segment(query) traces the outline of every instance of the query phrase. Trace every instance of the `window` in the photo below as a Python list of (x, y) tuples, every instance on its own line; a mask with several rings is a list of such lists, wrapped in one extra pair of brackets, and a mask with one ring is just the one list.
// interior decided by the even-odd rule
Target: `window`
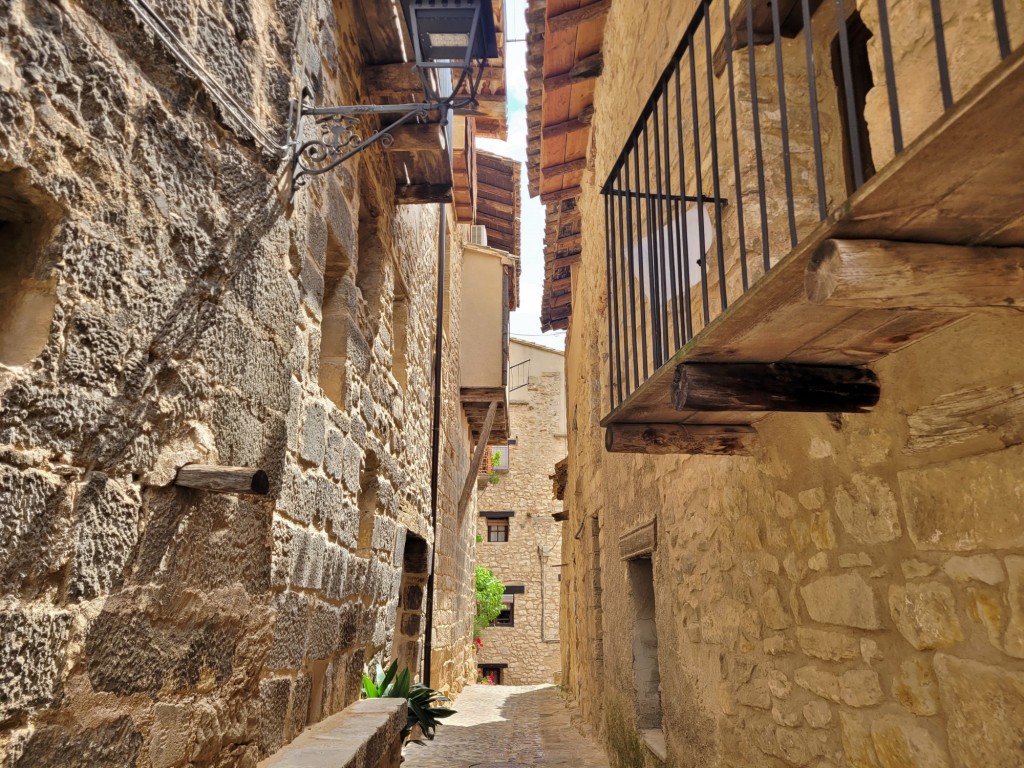
[(493, 621), (491, 626), (500, 627), (513, 627), (515, 615), (515, 594), (524, 594), (525, 586), (514, 586), (506, 586), (504, 592), (502, 599), (502, 609), (497, 618)]
[(508, 668), (508, 663), (491, 663), (489, 664), (480, 664), (478, 667), (478, 681), (488, 684), (495, 685), (502, 685), (502, 671)]
[(487, 543), (503, 543), (509, 541), (510, 523), (510, 518), (514, 517), (514, 512), (510, 511), (499, 511), (495, 512), (485, 511), (480, 513), (480, 517), (485, 518), (487, 530)]
[(503, 543), (508, 541), (509, 529), (509, 522), (508, 518), (492, 519), (487, 521), (487, 541), (493, 543)]
[[(507, 444), (503, 446), (496, 446), (491, 449), (492, 451), (492, 470), (496, 472), (508, 472), (510, 467), (509, 460), (509, 448)], [(496, 462), (493, 458), (496, 454), (498, 458)]]

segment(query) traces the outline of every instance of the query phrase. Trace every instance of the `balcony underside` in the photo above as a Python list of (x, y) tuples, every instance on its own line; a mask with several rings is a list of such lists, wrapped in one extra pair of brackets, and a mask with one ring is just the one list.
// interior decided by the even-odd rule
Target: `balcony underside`
[[(878, 173), (726, 311), (705, 328), (602, 421), (602, 426), (641, 424), (690, 425), (751, 425), (772, 411), (677, 409), (672, 403), (677, 371), (682, 363), (783, 363), (862, 367), (964, 318), (974, 308), (965, 306), (935, 308), (939, 301), (909, 301), (894, 309), (814, 304), (805, 295), (805, 273), (812, 256), (827, 239), (876, 240), (917, 243), (1007, 246), (1024, 246), (1024, 107), (1024, 50), (1018, 50), (930, 129)], [(653, 452), (702, 452), (674, 450), (663, 444)], [(644, 452), (640, 446), (618, 450)], [(966, 283), (952, 283), (954, 291)], [(970, 280), (957, 273), (956, 281)]]
[[(460, 397), (463, 409), (466, 414), (473, 442), (477, 443), (483, 437), (488, 444), (495, 445), (507, 442), (509, 435), (507, 393), (505, 387), (461, 387)], [(486, 423), (489, 407), (492, 402), (497, 402), (496, 413), (488, 434), (483, 436), (483, 430)]]

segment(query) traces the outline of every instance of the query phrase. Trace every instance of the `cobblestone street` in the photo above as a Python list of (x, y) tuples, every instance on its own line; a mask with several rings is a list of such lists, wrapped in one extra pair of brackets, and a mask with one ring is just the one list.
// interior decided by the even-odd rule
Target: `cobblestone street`
[(608, 763), (602, 748), (581, 735), (570, 722), (570, 714), (554, 686), (491, 686), (475, 685), (465, 689), (452, 706), (459, 712), (439, 727), (435, 740), (423, 746), (412, 744), (406, 747), (403, 768), (516, 768), (520, 766), (570, 766), (582, 768), (607, 768)]

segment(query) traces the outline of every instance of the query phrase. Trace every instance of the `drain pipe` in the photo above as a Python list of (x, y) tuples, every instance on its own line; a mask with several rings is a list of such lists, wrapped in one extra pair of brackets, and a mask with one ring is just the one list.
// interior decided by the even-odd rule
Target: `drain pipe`
[(433, 417), (431, 455), (431, 528), (433, 535), (433, 543), (431, 553), (431, 564), (427, 583), (422, 682), (431, 687), (431, 666), (433, 631), (433, 614), (436, 562), (437, 525), (439, 498), (439, 464), (441, 427), (443, 336), (443, 319), (445, 303), (444, 289), (447, 255), (447, 220), (444, 202), (438, 205), (439, 220), (438, 231), (438, 267), (436, 309), (435, 344), (433, 367)]

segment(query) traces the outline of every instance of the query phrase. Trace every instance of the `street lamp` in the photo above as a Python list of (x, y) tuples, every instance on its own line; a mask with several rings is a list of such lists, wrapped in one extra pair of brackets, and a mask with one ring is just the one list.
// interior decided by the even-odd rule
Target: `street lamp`
[[(425, 97), (422, 102), (390, 105), (313, 106), (308, 88), (303, 90), (293, 129), (292, 196), (313, 177), (328, 172), (364, 149), (378, 142), (387, 147), (394, 143), (393, 130), (406, 123), (425, 120), (433, 113), (438, 113), (441, 126), (446, 125), (450, 110), (472, 108), (477, 102), (477, 92), (487, 59), (499, 56), (491, 0), (401, 0), (405, 19), (412, 39), (416, 61), (414, 66), (419, 74)], [(360, 129), (364, 116), (398, 116), (392, 122), (364, 137)], [(442, 94), (437, 79), (429, 76), (430, 70), (451, 69), (453, 82), (450, 95)], [(319, 130), (317, 139), (303, 141), (301, 137), (303, 120), (312, 116)]]

